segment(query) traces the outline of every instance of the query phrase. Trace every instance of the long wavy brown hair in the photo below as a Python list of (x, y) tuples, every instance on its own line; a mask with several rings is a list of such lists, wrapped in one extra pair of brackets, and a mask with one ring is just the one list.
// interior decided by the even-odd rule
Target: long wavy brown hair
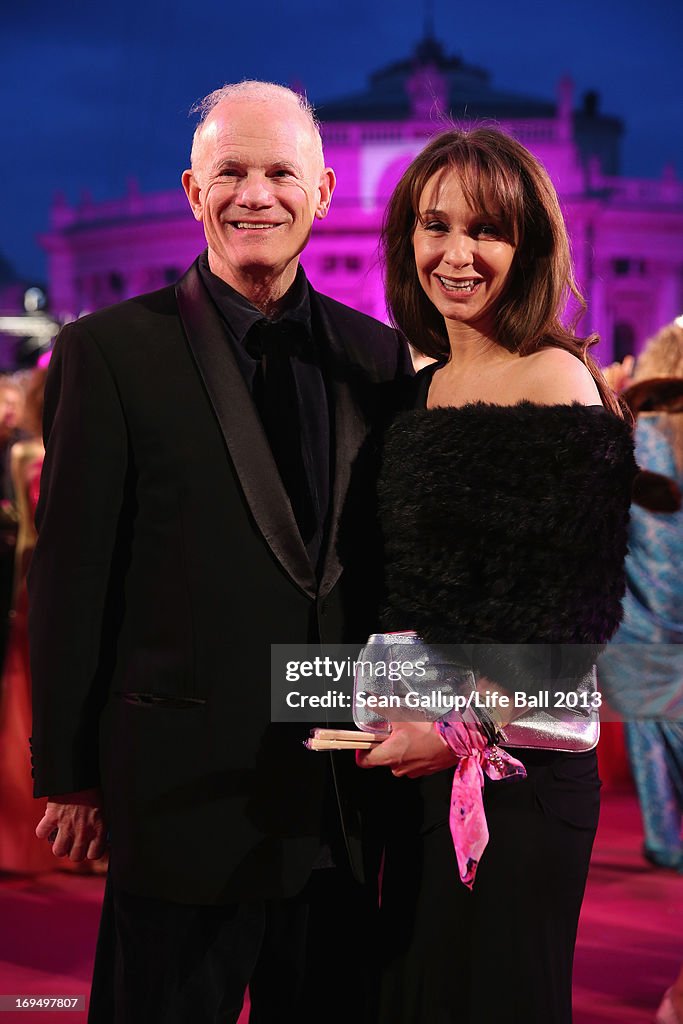
[[(526, 356), (545, 347), (557, 347), (571, 352), (585, 364), (596, 383), (603, 405), (623, 419), (621, 406), (587, 350), (599, 340), (596, 334), (581, 339), (574, 331), (587, 306), (575, 282), (568, 235), (555, 188), (543, 166), (524, 146), (497, 128), (451, 129), (435, 137), (407, 168), (391, 196), (384, 217), (380, 244), (388, 309), (393, 324), (401, 330), (417, 350), (436, 359), (446, 358), (451, 352), (444, 319), (425, 293), (418, 278), (413, 248), (413, 234), (418, 221), (420, 199), (427, 184), (434, 175), (456, 171), (465, 195), (473, 208), (495, 216), (516, 248), (508, 280), (495, 313), (496, 340), (510, 350)], [(578, 311), (566, 327), (561, 320), (571, 296), (575, 301)]]

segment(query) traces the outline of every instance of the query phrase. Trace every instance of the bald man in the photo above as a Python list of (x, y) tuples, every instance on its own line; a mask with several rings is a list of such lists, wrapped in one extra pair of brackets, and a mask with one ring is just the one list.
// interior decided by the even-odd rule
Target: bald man
[[(178, 284), (84, 317), (64, 328), (55, 347), (45, 398), (46, 457), (38, 516), (39, 537), (30, 574), (34, 723), (32, 743), (36, 795), (48, 795), (47, 811), (37, 830), (60, 856), (98, 858), (110, 836), (110, 871), (98, 946), (89, 1020), (96, 1022), (236, 1022), (249, 984), (253, 1022), (357, 1019), (362, 992), (354, 939), (339, 930), (338, 919), (372, 907), (372, 891), (358, 882), (356, 768), (303, 750), (301, 728), (270, 723), (270, 643), (362, 642), (376, 626), (376, 595), (363, 564), (365, 523), (346, 498), (364, 478), (363, 443), (410, 371), (406, 348), (393, 330), (312, 290), (298, 261), (315, 221), (327, 215), (335, 186), (311, 109), (299, 95), (270, 83), (247, 82), (224, 87), (204, 100), (183, 185), (195, 218), (203, 223), (207, 247)], [(339, 544), (342, 514), (359, 544)]]

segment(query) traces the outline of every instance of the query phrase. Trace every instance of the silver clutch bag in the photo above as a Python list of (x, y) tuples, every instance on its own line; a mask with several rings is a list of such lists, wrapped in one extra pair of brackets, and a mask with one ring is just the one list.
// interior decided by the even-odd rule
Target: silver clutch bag
[(424, 720), (435, 721), (457, 708), (458, 702), (465, 702), (476, 686), (474, 674), (469, 667), (444, 658), (439, 648), (427, 646), (413, 630), (401, 632), (372, 634), (355, 662), (353, 707), (354, 721), (359, 728), (367, 732), (384, 732), (392, 722)]
[(594, 666), (578, 682), (572, 681), (570, 688), (550, 684), (539, 691), (546, 696), (545, 706), (531, 707), (503, 729), (496, 730), (486, 706), (479, 703), (474, 672), (470, 666), (444, 655), (444, 648), (427, 645), (414, 631), (372, 634), (357, 659), (354, 683), (354, 721), (365, 732), (384, 732), (393, 722), (419, 719), (432, 721), (471, 707), (492, 739), (501, 746), (568, 752), (586, 752), (596, 747), (600, 733), (596, 670)]
[(567, 752), (586, 752), (596, 748), (600, 734), (599, 712), (595, 706), (598, 694), (596, 669), (594, 665), (589, 672), (581, 679), (575, 689), (561, 691), (567, 702), (574, 703), (574, 707), (565, 706), (561, 708), (531, 709), (503, 728), (499, 741), (500, 745), (518, 748), (533, 748)]

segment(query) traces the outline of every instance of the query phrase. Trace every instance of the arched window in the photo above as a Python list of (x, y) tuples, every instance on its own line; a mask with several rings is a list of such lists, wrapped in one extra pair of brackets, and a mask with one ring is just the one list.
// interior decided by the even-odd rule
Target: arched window
[(621, 362), (628, 355), (635, 355), (635, 333), (631, 324), (623, 322), (619, 322), (614, 326), (613, 339), (613, 360)]

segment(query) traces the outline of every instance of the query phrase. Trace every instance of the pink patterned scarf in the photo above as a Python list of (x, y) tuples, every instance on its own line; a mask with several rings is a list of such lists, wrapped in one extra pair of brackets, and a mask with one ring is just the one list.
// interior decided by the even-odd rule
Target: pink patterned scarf
[(484, 772), (492, 781), (526, 776), (526, 770), (521, 762), (502, 749), (490, 743), (474, 713), (469, 708), (455, 722), (445, 718), (434, 723), (438, 732), (458, 758), (454, 772), (449, 820), (461, 881), (472, 890), (478, 865), (489, 839), (489, 833), (483, 803)]

